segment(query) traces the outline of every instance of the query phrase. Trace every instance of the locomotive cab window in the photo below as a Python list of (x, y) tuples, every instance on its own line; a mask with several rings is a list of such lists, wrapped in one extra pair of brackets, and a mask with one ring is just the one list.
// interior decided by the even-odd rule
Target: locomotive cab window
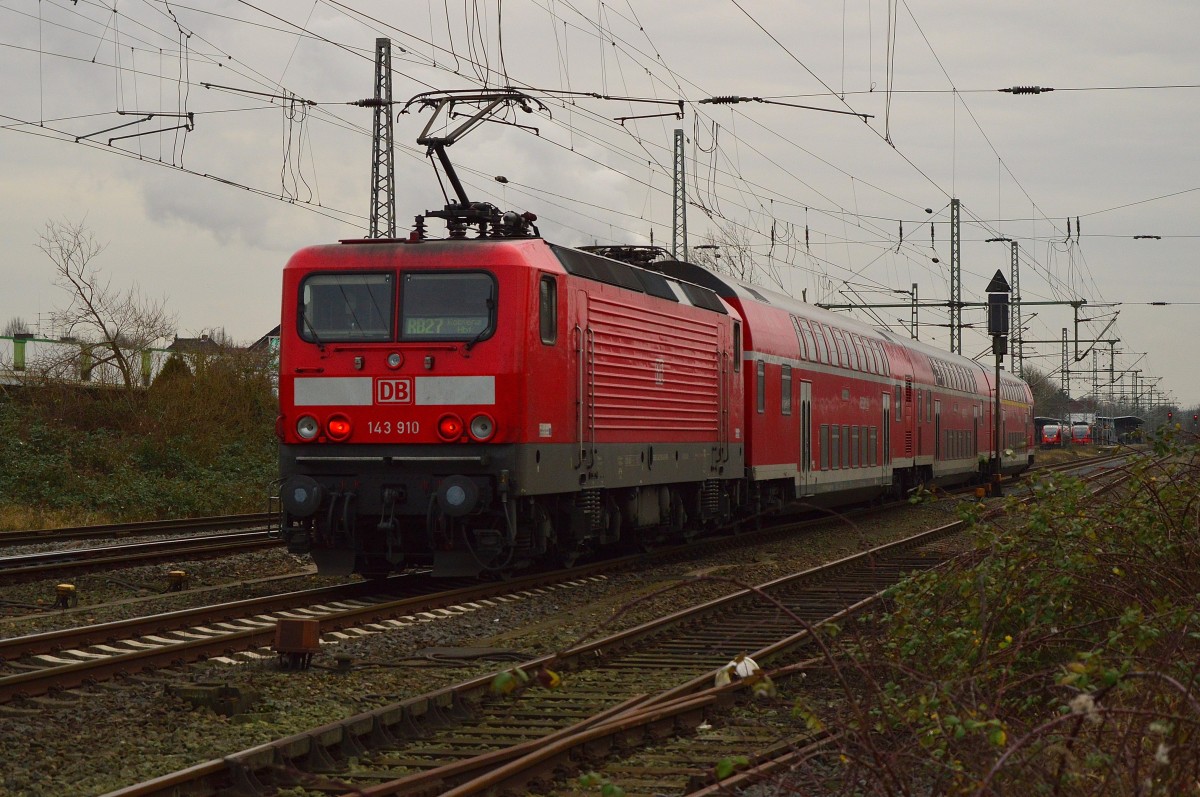
[(305, 340), (316, 343), (358, 341), (387, 341), (392, 339), (394, 300), (393, 275), (385, 273), (334, 273), (311, 275), (305, 279), (300, 289), (299, 334)]
[(489, 273), (456, 271), (445, 272), (405, 273), (403, 279), (401, 305), (401, 339), (406, 341), (425, 340), (468, 340), (474, 342), (485, 339), (494, 332), (496, 303), (496, 282)]
[(557, 340), (557, 285), (553, 276), (543, 276), (539, 283), (539, 314), (541, 343), (552, 346)]

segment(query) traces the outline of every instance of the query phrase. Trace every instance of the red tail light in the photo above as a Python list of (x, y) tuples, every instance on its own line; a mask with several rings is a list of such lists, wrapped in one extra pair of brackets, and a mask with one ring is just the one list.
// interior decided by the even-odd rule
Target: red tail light
[(438, 422), (437, 430), (440, 437), (447, 441), (456, 441), (462, 437), (464, 430), (464, 425), (462, 419), (458, 416), (454, 414), (448, 414), (443, 416)]
[(351, 435), (352, 427), (350, 420), (342, 415), (333, 415), (329, 419), (326, 425), (326, 432), (329, 438), (336, 441), (341, 441), (346, 439)]

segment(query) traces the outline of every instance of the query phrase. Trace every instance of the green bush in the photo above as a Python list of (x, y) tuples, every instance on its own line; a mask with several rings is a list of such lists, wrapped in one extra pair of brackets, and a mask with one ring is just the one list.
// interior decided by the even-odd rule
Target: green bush
[(841, 736), (837, 775), (821, 774), (822, 787), (832, 793), (893, 794), (1194, 794), (1200, 768), (1200, 465), (1193, 442), (1167, 439), (1159, 443), (1158, 459), (1127, 468), (1128, 482), (1109, 497), (1092, 497), (1091, 487), (1075, 479), (1053, 475), (1035, 485), (1031, 503), (1010, 502), (1006, 516), (983, 523), (976, 505), (965, 506), (976, 542), (974, 550), (942, 568), (914, 576), (891, 591), (886, 611), (864, 620), (862, 633), (833, 664), (847, 693), (821, 711), (821, 724)]
[(0, 524), (11, 528), (31, 517), (52, 516), (63, 522), (101, 522), (262, 511), (277, 471), (276, 441), (272, 430), (278, 406), (264, 364), (245, 352), (232, 352), (203, 359), (193, 373), (178, 369), (146, 390), (131, 392), (50, 384), (8, 394), (0, 400), (0, 511)]

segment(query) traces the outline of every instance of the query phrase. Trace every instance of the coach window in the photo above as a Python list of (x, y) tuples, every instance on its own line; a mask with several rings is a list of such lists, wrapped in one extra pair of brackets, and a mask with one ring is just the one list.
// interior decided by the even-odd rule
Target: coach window
[(798, 349), (801, 359), (806, 360), (811, 359), (802, 333), (799, 319), (794, 314), (791, 318), (796, 336)]
[(820, 324), (812, 323), (812, 330), (816, 344), (817, 358), (820, 363), (827, 365), (830, 361), (828, 349)]
[(496, 285), (493, 275), (481, 272), (456, 271), (452, 272), (417, 272), (404, 274), (401, 301), (401, 339), (406, 341), (421, 340), (467, 340), (472, 345), (491, 336), (495, 329)]
[(800, 319), (801, 330), (806, 342), (810, 360), (818, 360), (816, 339), (813, 334), (813, 331), (807, 319)]
[(850, 425), (847, 424), (842, 426), (841, 453), (841, 468), (847, 468), (851, 467), (850, 460)]
[(781, 414), (786, 416), (791, 415), (792, 409), (792, 367), (786, 364), (782, 366), (781, 379)]
[(541, 343), (548, 345), (552, 345), (556, 342), (558, 322), (557, 317), (557, 286), (554, 276), (543, 276), (539, 283), (539, 302)]
[(825, 470), (830, 469), (830, 426), (823, 423), (820, 427), (820, 469)]
[(840, 426), (836, 424), (832, 424), (832, 439), (830, 444), (831, 458), (831, 468), (836, 470), (840, 468), (839, 452)]
[(849, 357), (847, 353), (846, 346), (842, 332), (838, 329), (833, 329), (832, 334), (837, 350), (838, 360), (838, 364), (845, 368), (850, 366)]
[(903, 421), (902, 399), (901, 388), (897, 383), (894, 388), (894, 396), (895, 418), (896, 421)]
[(756, 360), (757, 406), (757, 412), (761, 414), (765, 413), (765, 361), (761, 360)]
[(305, 279), (300, 289), (299, 334), (305, 340), (317, 343), (360, 341), (387, 341), (392, 339), (394, 279), (390, 273), (338, 273), (334, 274), (314, 274)]
[(868, 372), (871, 370), (869, 366), (866, 351), (864, 348), (862, 339), (859, 336), (851, 334), (852, 340), (859, 363), (859, 369)]
[(869, 364), (869, 371), (874, 374), (882, 374), (879, 365), (877, 352), (875, 348), (875, 342), (869, 339), (864, 339), (863, 341)]

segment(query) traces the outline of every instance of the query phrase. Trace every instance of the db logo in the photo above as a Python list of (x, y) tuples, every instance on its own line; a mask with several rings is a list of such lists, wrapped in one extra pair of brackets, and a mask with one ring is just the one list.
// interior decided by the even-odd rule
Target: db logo
[(395, 379), (376, 379), (375, 384), (375, 404), (412, 404), (412, 378), (397, 378)]

